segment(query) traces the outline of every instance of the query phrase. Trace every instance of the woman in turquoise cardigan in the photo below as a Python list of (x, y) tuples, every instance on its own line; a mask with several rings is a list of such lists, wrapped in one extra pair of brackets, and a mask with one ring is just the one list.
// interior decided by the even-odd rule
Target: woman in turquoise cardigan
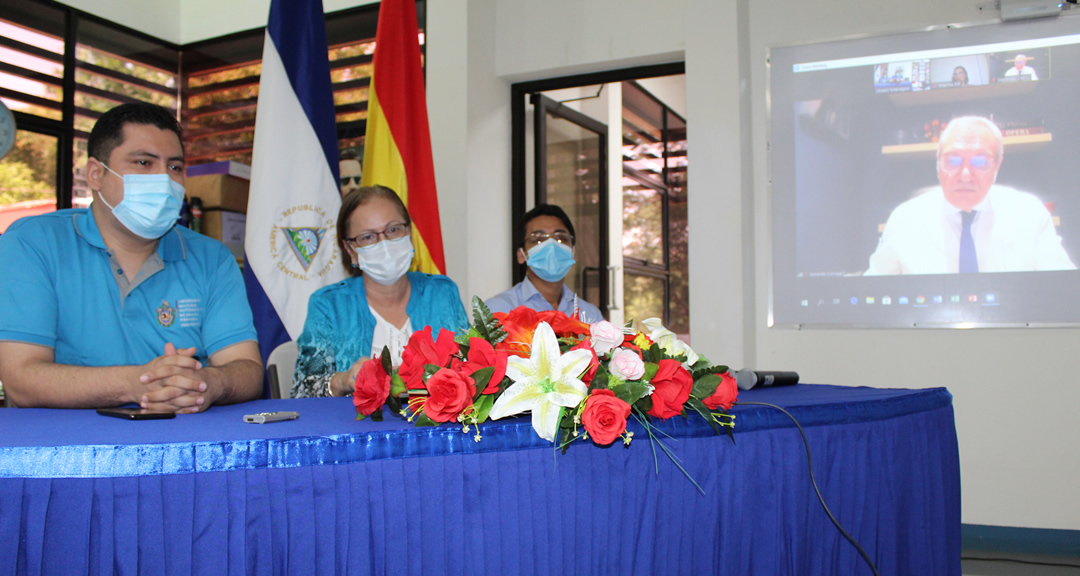
[(456, 284), (446, 276), (407, 271), (414, 253), (411, 237), (411, 218), (396, 193), (385, 186), (357, 188), (344, 196), (337, 223), (337, 232), (347, 259), (343, 259), (350, 278), (318, 290), (310, 298), (304, 329), (298, 341), (299, 353), (291, 395), (295, 397), (342, 396), (352, 394), (356, 374), (365, 360), (379, 354), (384, 346), (389, 347), (396, 367), (400, 362), (402, 350), (412, 332), (431, 326), (436, 335), (441, 327), (453, 331), (468, 330), (468, 322)]

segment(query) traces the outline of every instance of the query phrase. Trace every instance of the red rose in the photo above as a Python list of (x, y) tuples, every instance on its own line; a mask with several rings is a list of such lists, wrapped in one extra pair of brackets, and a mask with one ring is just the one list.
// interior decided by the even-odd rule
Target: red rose
[(587, 399), (581, 418), (584, 427), (596, 445), (607, 445), (612, 443), (625, 431), (627, 420), (631, 412), (631, 406), (623, 400), (618, 398), (611, 390), (601, 389), (593, 391)]
[(423, 411), (431, 420), (441, 423), (456, 419), (459, 414), (471, 404), (476, 391), (473, 379), (467, 374), (444, 368), (439, 370), (429, 378), (426, 385), (429, 396), (424, 404)]
[(390, 392), (391, 380), (390, 376), (386, 374), (379, 359), (369, 359), (362, 366), (356, 377), (353, 398), (354, 405), (358, 414), (368, 416), (381, 408), (385, 402)]
[(454, 340), (454, 333), (441, 328), (437, 342), (433, 341), (431, 330), (429, 325), (422, 330), (413, 333), (402, 355), (402, 363), (398, 371), (399, 375), (409, 389), (420, 389), (424, 387), (422, 379), (426, 365), (430, 364), (445, 367), (453, 354), (460, 350)]
[(583, 382), (588, 385), (595, 375), (600, 362), (589, 338), (586, 338), (571, 348), (571, 350), (586, 349), (592, 353), (592, 359), (590, 362), (589, 369), (579, 377)]
[(693, 387), (692, 375), (677, 360), (665, 359), (658, 362), (658, 371), (650, 383), (655, 387), (651, 397), (653, 405), (648, 414), (661, 419), (668, 419), (681, 413)]
[(703, 400), (703, 402), (710, 410), (714, 410), (720, 407), (724, 412), (728, 411), (736, 400), (738, 395), (738, 389), (736, 380), (730, 372), (725, 372), (720, 375), (722, 380), (713, 394)]
[(470, 347), (468, 357), (468, 362), (463, 365), (461, 369), (471, 375), (478, 370), (489, 367), (494, 367), (494, 372), (483, 392), (485, 394), (492, 394), (498, 391), (498, 386), (505, 376), (507, 364), (507, 353), (496, 350), (490, 343), (483, 339), (474, 337), (470, 339)]

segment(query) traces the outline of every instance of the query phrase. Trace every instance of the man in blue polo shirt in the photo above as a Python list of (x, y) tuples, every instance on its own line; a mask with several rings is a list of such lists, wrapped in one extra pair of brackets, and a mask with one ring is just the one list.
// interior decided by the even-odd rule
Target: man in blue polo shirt
[(194, 413), (219, 404), (251, 400), (261, 395), (262, 366), (240, 272), (231, 253), (222, 243), (175, 225), (183, 198), (184, 156), (179, 124), (167, 110), (150, 104), (123, 104), (103, 114), (92, 130), (88, 144), (87, 182), (95, 197), (90, 209), (65, 210), (19, 220), (0, 239), (0, 379), (11, 402), (20, 407), (94, 408), (136, 403), (153, 412)]
[(560, 206), (541, 203), (525, 214), (522, 221), (522, 229), (519, 234), (522, 244), (517, 247), (517, 263), (527, 265), (526, 278), (508, 290), (492, 297), (485, 302), (492, 312), (507, 312), (522, 305), (537, 311), (558, 310), (570, 316), (577, 315), (582, 322), (590, 324), (605, 320), (596, 306), (581, 298), (564, 283), (564, 279), (576, 261), (574, 227), (568, 216)]

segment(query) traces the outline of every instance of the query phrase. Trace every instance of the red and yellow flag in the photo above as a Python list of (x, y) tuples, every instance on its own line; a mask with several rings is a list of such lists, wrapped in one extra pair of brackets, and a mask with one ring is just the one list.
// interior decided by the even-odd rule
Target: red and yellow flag
[(373, 76), (369, 92), (362, 186), (383, 185), (396, 191), (408, 208), (413, 224), (413, 240), (416, 251), (415, 265), (421, 272), (445, 274), (445, 264), (428, 120), (424, 81), (422, 73), (415, 0), (383, 0), (380, 6), (373, 66)]

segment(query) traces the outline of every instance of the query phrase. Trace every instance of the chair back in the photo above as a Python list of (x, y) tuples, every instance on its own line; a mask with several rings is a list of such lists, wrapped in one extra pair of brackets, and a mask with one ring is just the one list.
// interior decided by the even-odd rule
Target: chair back
[(270, 384), (271, 398), (289, 398), (294, 376), (295, 367), (298, 355), (298, 347), (295, 341), (289, 341), (280, 345), (272, 351), (267, 360), (267, 371)]

